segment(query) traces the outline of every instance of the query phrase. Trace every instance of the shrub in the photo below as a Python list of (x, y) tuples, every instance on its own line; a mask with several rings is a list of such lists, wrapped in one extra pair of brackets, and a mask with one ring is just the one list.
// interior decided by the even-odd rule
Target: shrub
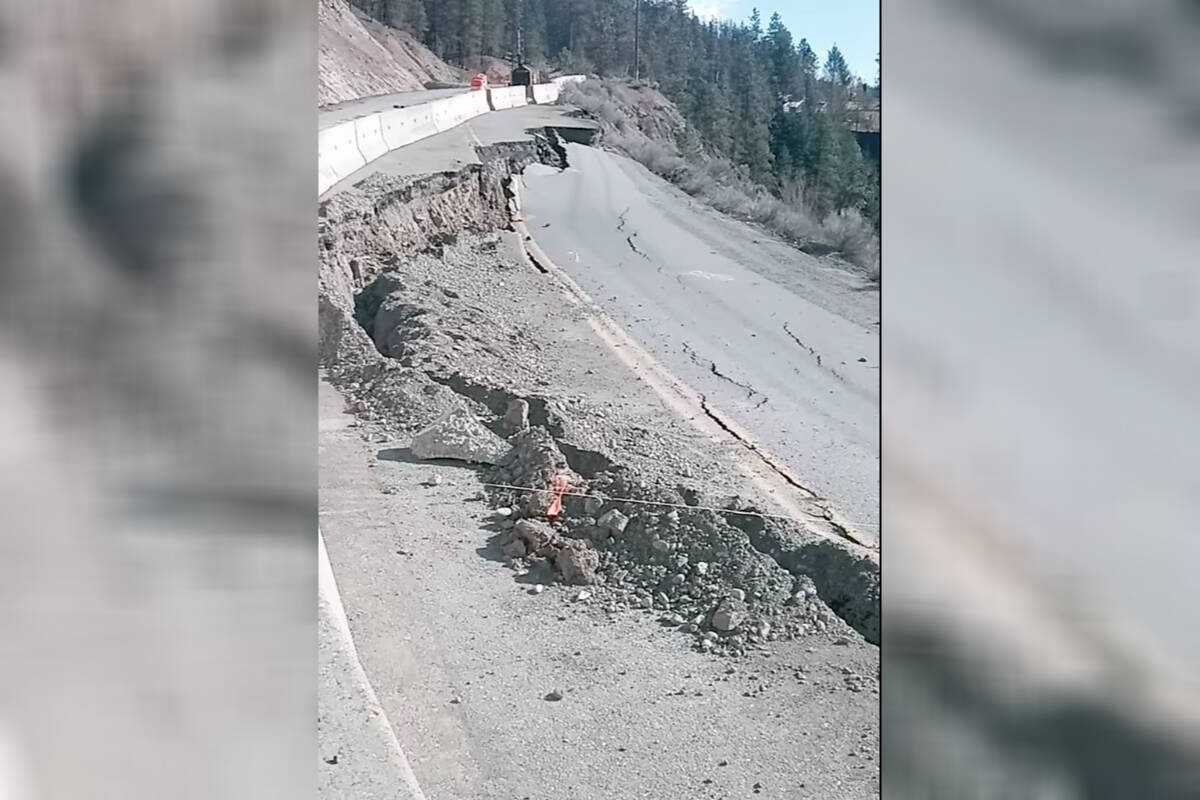
[(839, 212), (828, 217), (822, 225), (823, 234), (827, 243), (839, 250), (847, 260), (867, 269), (868, 275), (872, 281), (879, 282), (881, 275), (879, 241), (870, 223), (858, 212), (849, 210)]

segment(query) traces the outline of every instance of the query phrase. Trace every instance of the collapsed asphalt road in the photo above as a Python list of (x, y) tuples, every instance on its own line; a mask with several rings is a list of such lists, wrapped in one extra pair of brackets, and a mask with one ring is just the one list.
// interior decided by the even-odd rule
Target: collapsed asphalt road
[[(570, 302), (559, 284), (524, 261), (520, 235), (509, 231), (508, 178), (547, 154), (524, 130), (548, 125), (563, 109), (540, 107), (493, 114), (385, 157), (331, 192), (321, 208), (321, 349), (333, 388), (322, 386), (321, 523), (364, 668), (425, 791), (436, 797), (584, 797), (601, 785), (608, 797), (732, 796), (861, 798), (877, 796), (878, 560), (863, 549), (777, 521), (741, 525), (699, 506), (770, 508), (773, 501), (734, 463), (744, 450), (736, 441), (702, 435), (596, 336), (589, 311)], [(555, 532), (563, 551), (595, 555), (595, 579), (585, 590), (566, 584), (558, 556), (507, 554), (504, 521), (519, 531), (512, 514), (540, 516), (524, 496), (502, 503), (509, 515), (490, 512), (501, 498), (481, 480), (541, 488), (520, 459), (501, 480), (461, 464), (420, 462), (410, 446), (415, 433), (456, 406), (493, 425), (514, 397), (528, 401), (530, 425), (570, 454), (566, 464), (627, 518), (618, 542), (593, 536), (605, 509), (570, 499)], [(847, 285), (824, 298), (831, 304), (856, 296)], [(336, 771), (350, 756), (329, 751), (325, 765)], [(344, 402), (359, 419), (341, 417)]]
[(852, 275), (799, 252), (770, 236), (704, 208), (627, 158), (593, 148), (567, 144), (568, 170), (534, 166), (524, 172), (523, 208), (528, 226), (540, 246), (659, 360), (750, 433), (808, 487), (825, 498), (867, 536), (877, 536), (879, 500), (879, 327), (879, 295)]

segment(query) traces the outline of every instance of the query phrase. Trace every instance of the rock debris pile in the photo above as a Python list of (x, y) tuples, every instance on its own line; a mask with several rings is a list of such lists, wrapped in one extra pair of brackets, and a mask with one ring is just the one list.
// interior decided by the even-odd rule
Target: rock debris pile
[[(806, 575), (794, 575), (752, 546), (746, 533), (726, 520), (722, 513), (689, 507), (681, 494), (626, 478), (619, 470), (586, 480), (571, 472), (566, 458), (545, 429), (532, 428), (509, 439), (512, 448), (486, 476), (490, 483), (526, 487), (530, 490), (494, 489), (491, 499), (501, 505), (499, 546), (503, 558), (519, 573), (543, 570), (564, 584), (593, 586), (587, 600), (609, 614), (632, 608), (659, 612), (659, 622), (694, 636), (698, 649), (739, 654), (777, 639), (822, 634), (839, 637), (855, 634), (819, 597), (815, 582)], [(572, 495), (566, 498), (564, 517), (552, 524), (542, 519), (550, 495), (545, 490), (554, 474), (569, 474)]]

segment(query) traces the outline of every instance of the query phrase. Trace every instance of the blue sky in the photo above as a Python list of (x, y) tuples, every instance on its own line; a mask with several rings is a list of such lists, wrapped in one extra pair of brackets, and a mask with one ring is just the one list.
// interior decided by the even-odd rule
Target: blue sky
[(773, 12), (778, 12), (796, 41), (806, 37), (823, 62), (830, 47), (836, 43), (853, 71), (869, 83), (873, 83), (876, 75), (875, 57), (879, 50), (880, 25), (878, 0), (689, 0), (692, 7), (700, 17), (716, 17), (740, 21), (747, 20), (756, 5), (759, 9), (764, 30)]

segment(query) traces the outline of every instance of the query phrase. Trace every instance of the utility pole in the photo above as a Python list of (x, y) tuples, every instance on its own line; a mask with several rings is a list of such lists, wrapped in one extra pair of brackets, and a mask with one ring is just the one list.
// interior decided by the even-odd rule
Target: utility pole
[(522, 33), (522, 28), (521, 13), (523, 4), (521, 0), (516, 0), (516, 54), (517, 65), (522, 64), (524, 59)]
[(635, 0), (635, 37), (634, 68), (634, 74), (635, 82), (640, 80), (640, 12), (641, 0)]

